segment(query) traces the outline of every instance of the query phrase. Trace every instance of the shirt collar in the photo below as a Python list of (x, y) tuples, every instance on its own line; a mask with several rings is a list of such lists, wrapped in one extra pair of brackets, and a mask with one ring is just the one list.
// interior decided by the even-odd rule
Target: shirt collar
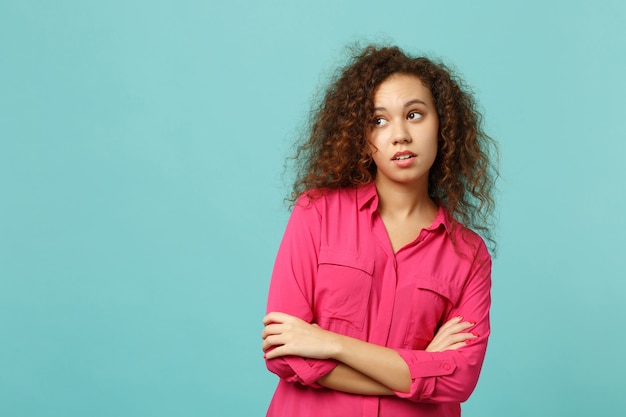
[[(357, 202), (359, 210), (362, 210), (369, 206), (371, 212), (376, 211), (378, 204), (378, 197), (374, 181), (370, 182), (357, 188)], [(443, 206), (439, 204), (438, 212), (432, 224), (425, 230), (433, 231), (443, 226), (447, 233), (450, 234), (452, 230), (452, 221), (448, 212)]]
[(378, 203), (378, 197), (374, 180), (372, 182), (362, 185), (357, 188), (357, 202), (359, 210), (363, 209), (371, 203), (372, 210), (376, 210)]
[(439, 205), (437, 215), (431, 226), (425, 230), (435, 230), (440, 227), (443, 226), (447, 233), (450, 234), (452, 230), (452, 226), (450, 216), (446, 209), (441, 205)]

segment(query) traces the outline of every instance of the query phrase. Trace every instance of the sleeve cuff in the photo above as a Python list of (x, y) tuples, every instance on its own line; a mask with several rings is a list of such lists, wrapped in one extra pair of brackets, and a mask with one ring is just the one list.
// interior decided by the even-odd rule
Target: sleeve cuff
[(410, 391), (408, 393), (395, 391), (396, 396), (414, 401), (422, 401), (432, 397), (435, 390), (436, 377), (452, 374), (456, 370), (457, 366), (455, 362), (450, 358), (443, 358), (435, 359), (431, 353), (423, 351), (413, 351), (400, 349), (396, 350), (408, 365), (411, 379)]
[(321, 388), (321, 385), (317, 384), (317, 380), (331, 371), (337, 366), (337, 362), (332, 360), (314, 360), (294, 357), (291, 365), (302, 384), (316, 388)]

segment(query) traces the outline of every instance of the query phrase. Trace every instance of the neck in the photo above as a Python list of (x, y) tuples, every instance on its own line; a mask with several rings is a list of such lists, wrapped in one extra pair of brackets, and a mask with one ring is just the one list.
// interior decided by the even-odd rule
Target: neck
[(384, 180), (377, 176), (375, 181), (377, 192), (379, 199), (378, 210), (381, 215), (404, 218), (415, 216), (435, 217), (438, 207), (430, 197), (428, 193), (428, 187), (427, 180), (417, 184), (401, 184)]

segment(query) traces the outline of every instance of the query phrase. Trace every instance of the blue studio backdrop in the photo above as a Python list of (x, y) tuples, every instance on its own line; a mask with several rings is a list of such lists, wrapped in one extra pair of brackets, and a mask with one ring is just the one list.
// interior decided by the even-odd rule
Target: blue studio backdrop
[(345, 55), (345, 46), (357, 41), (394, 43), (411, 52), (427, 54), (455, 66), (474, 89), (483, 111), (487, 130), (500, 144), (498, 256), (494, 259), (493, 333), (480, 383), (464, 410), (465, 417), (623, 416), (624, 324), (626, 205), (626, 104), (626, 3), (619, 1), (386, 1), (277, 0), (259, 1), (191, 0), (58, 1), (0, 0), (0, 417), (260, 416), (264, 414), (278, 379), (265, 370), (260, 347), (261, 320), (273, 261), (288, 215), (289, 176), (282, 168), (307, 117), (310, 101)]

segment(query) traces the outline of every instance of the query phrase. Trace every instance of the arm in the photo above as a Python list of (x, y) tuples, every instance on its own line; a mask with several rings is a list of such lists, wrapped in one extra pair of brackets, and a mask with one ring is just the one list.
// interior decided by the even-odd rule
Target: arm
[[(409, 393), (411, 386), (411, 375), (408, 365), (396, 350), (325, 330), (316, 325), (312, 325), (290, 315), (278, 312), (272, 312), (265, 317), (264, 322), (266, 326), (262, 335), (264, 340), (263, 347), (269, 359), (286, 355), (295, 355), (312, 358), (333, 359), (342, 363), (318, 381), (321, 385), (351, 393), (378, 395), (391, 395), (395, 391)], [(473, 324), (461, 321), (460, 317), (455, 317), (443, 326), (428, 347), (427, 351), (457, 349), (476, 336), (463, 332)]]
[(344, 364), (340, 363), (327, 374), (318, 379), (317, 383), (322, 386), (339, 391), (355, 394), (368, 395), (394, 395), (393, 391), (382, 384)]
[[(317, 209), (303, 197), (295, 205), (280, 246), (273, 271), (268, 300), (267, 311), (281, 311), (301, 320), (303, 324), (309, 324), (313, 319), (312, 305), (314, 280), (317, 273), (317, 259), (320, 231), (320, 219)], [(278, 355), (266, 352), (266, 367), (285, 381), (317, 387), (325, 387), (351, 393), (367, 395), (394, 395), (390, 389), (361, 373), (344, 365), (337, 366), (338, 362), (332, 358), (314, 358), (310, 356), (296, 354), (290, 355)]]
[[(392, 349), (371, 344), (323, 330), (316, 326), (301, 322), (281, 313), (272, 313), (266, 317), (266, 327), (264, 331), (264, 350), (274, 347), (267, 357), (277, 357), (283, 355), (298, 355), (306, 357), (331, 358), (341, 362), (358, 374), (362, 374), (393, 390), (396, 395), (415, 401), (440, 402), (460, 402), (466, 400), (476, 384), (484, 356), (489, 332), (490, 280), (491, 264), (488, 254), (483, 246), (483, 254), (475, 261), (461, 298), (450, 314), (452, 318), (442, 327), (426, 350)], [(333, 382), (332, 389), (348, 382), (340, 379), (351, 377), (358, 382), (358, 375), (331, 372), (321, 383)], [(462, 314), (474, 323), (463, 322), (457, 317)], [(376, 391), (376, 395), (384, 395), (384, 389)], [(471, 326), (474, 333), (465, 333)]]
[[(309, 203), (306, 197), (302, 197), (295, 205), (286, 228), (275, 262), (270, 285), (267, 307), (268, 311), (282, 311), (299, 318), (305, 322), (311, 322), (313, 318), (312, 306), (314, 281), (317, 270), (317, 255), (319, 246), (320, 226), (320, 218), (318, 212), (313, 203)], [(267, 368), (285, 381), (318, 387), (316, 381), (335, 367), (337, 363), (332, 360), (319, 360), (295, 356), (288, 356), (277, 358), (269, 356), (265, 358)]]
[(477, 256), (473, 263), (467, 280), (460, 297), (449, 316), (461, 316), (475, 323), (470, 330), (476, 337), (470, 340), (464, 345), (455, 350), (435, 351), (424, 351), (404, 349), (395, 349), (408, 365), (411, 376), (411, 387), (408, 393), (396, 392), (397, 396), (418, 402), (463, 402), (467, 400), (476, 386), (486, 351), (488, 337), (490, 333), (489, 312), (490, 308), (491, 268), (491, 260), (485, 246), (481, 243)]
[[(390, 388), (344, 364), (340, 363), (330, 372), (317, 381), (321, 385), (336, 390), (358, 394), (369, 395), (396, 395)], [(466, 332), (472, 325), (471, 323), (463, 322), (460, 317), (455, 317), (441, 327), (434, 338), (426, 349), (429, 352), (437, 352), (457, 349), (471, 342), (476, 336), (471, 333)]]
[[(296, 355), (309, 358), (324, 359), (333, 359), (391, 389), (397, 390), (408, 389), (410, 383), (408, 367), (398, 353), (391, 349), (362, 341), (322, 329), (318, 326), (309, 324), (299, 318), (280, 312), (271, 312), (264, 318), (265, 328), (262, 335), (264, 340), (263, 347), (267, 358), (271, 358)], [(354, 382), (358, 383), (361, 379), (353, 372), (349, 372), (344, 369), (338, 372), (339, 376), (335, 375), (330, 381), (342, 385), (349, 384), (351, 380), (345, 380), (340, 377), (352, 377)]]

